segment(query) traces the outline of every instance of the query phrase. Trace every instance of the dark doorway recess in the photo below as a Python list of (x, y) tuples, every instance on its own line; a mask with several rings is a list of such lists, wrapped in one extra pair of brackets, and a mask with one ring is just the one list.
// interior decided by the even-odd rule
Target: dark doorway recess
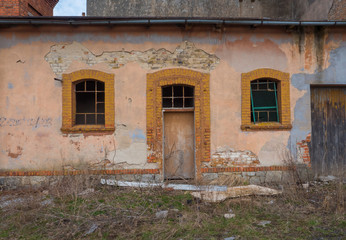
[(320, 175), (337, 174), (341, 174), (345, 171), (346, 159), (346, 85), (325, 86), (317, 85), (311, 85), (311, 122), (312, 126), (310, 154), (311, 156), (311, 162), (315, 173)]

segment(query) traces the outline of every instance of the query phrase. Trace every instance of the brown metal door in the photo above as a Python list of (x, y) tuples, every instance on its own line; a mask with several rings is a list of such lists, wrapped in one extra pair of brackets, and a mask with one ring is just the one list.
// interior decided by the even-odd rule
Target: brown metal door
[(331, 87), (311, 87), (311, 122), (312, 126), (311, 141), (311, 159), (312, 165), (316, 173), (324, 175), (341, 173), (344, 169), (346, 164), (346, 86), (339, 86)]
[(194, 178), (195, 169), (194, 165), (194, 116), (193, 112), (165, 112), (164, 115), (164, 169), (165, 179), (190, 179)]

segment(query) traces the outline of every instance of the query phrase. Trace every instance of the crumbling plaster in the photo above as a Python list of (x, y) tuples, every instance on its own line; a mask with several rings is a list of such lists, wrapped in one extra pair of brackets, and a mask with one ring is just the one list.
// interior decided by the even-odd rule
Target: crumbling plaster
[(156, 69), (176, 67), (184, 67), (206, 71), (213, 70), (219, 62), (219, 58), (214, 55), (209, 54), (202, 50), (195, 47), (193, 43), (185, 41), (176, 48), (174, 52), (171, 52), (163, 48), (157, 50), (151, 49), (144, 51), (120, 51), (104, 52), (100, 55), (96, 55), (89, 51), (86, 47), (79, 43), (75, 42), (68, 44), (65, 43), (52, 46), (50, 52), (45, 56), (45, 60), (49, 63), (54, 73), (59, 77), (67, 70), (73, 61), (78, 61), (83, 62), (90, 66), (100, 63), (104, 63), (108, 64), (110, 68), (116, 69), (122, 67), (128, 63), (135, 62), (145, 69)]
[[(63, 165), (84, 166), (90, 163), (100, 163), (104, 160), (111, 161), (107, 165), (111, 167), (128, 168), (156, 168), (157, 166), (146, 162), (146, 145), (143, 141), (141, 131), (145, 133), (145, 81), (147, 72), (156, 72), (155, 66), (161, 68), (180, 67), (193, 68), (197, 71), (210, 72), (211, 76), (210, 88), (211, 122), (211, 155), (217, 153), (219, 147), (224, 146), (240, 151), (250, 150), (260, 161), (261, 165), (279, 164), (277, 149), (287, 146), (291, 150), (295, 148), (295, 142), (305, 139), (310, 130), (309, 83), (343, 83), (343, 79), (338, 77), (346, 75), (344, 67), (345, 43), (345, 38), (342, 33), (327, 35), (325, 39), (323, 64), (321, 72), (315, 73), (317, 58), (312, 49), (311, 68), (305, 69), (306, 58), (305, 48), (309, 47), (302, 38), (303, 43), (299, 42), (298, 33), (290, 33), (269, 29), (246, 30), (238, 28), (221, 33), (205, 33), (193, 32), (188, 35), (175, 32), (169, 33), (157, 33), (150, 37), (144, 34), (118, 34), (117, 38), (107, 37), (107, 33), (96, 35), (90, 41), (91, 33), (82, 33), (83, 27), (80, 32), (57, 35), (53, 32), (27, 34), (1, 33), (0, 70), (2, 78), (0, 92), (0, 111), (2, 119), (0, 138), (7, 145), (2, 148), (0, 154), (0, 167), (8, 169), (21, 169), (58, 168)], [(116, 131), (113, 135), (95, 136), (86, 136), (82, 134), (62, 136), (60, 131), (61, 123), (61, 95), (59, 82), (52, 80), (61, 73), (69, 73), (81, 69), (94, 69), (115, 74), (115, 87)], [(240, 75), (243, 71), (256, 69), (263, 67), (271, 67), (291, 74), (291, 103), (293, 126), (292, 132), (241, 132), (240, 127)], [(67, 65), (59, 64), (59, 54), (54, 55), (50, 49), (58, 46), (77, 47), (72, 52), (76, 58), (67, 59)], [(180, 58), (184, 59), (189, 58), (187, 53), (199, 54), (214, 61), (209, 65), (205, 61), (196, 65), (185, 59), (181, 66), (171, 59)], [(142, 62), (152, 55), (160, 56), (158, 66)], [(51, 62), (58, 61), (56, 68), (63, 71), (52, 71), (51, 66), (46, 62), (45, 55)], [(164, 54), (170, 55), (168, 65), (162, 64)], [(113, 56), (120, 56), (121, 61), (111, 62)], [(64, 39), (79, 42), (61, 43)], [(195, 44), (184, 43), (182, 39), (187, 39)], [(253, 49), (256, 53), (256, 57), (250, 53)], [(240, 58), (244, 64), (237, 64)], [(133, 49), (138, 49), (132, 57)], [(311, 40), (311, 47), (316, 43)], [(273, 57), (278, 55), (278, 61)], [(177, 47), (178, 42), (183, 44)]]

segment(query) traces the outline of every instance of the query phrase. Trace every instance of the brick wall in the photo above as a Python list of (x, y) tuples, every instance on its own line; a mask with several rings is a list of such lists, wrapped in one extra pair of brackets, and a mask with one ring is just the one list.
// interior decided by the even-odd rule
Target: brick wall
[(311, 162), (309, 149), (309, 145), (311, 141), (311, 134), (309, 134), (306, 138), (306, 139), (299, 142), (297, 142), (297, 148), (298, 152), (297, 156), (300, 161), (308, 165), (309, 166), (311, 166)]
[(0, 16), (53, 16), (53, 9), (58, 2), (60, 0), (0, 0)]
[(0, 16), (19, 16), (19, 0), (0, 0)]

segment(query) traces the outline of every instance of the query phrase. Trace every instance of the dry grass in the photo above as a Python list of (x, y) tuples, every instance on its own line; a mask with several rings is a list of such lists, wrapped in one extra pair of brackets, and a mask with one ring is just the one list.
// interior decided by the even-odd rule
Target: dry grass
[[(112, 187), (99, 185), (98, 181), (88, 176), (72, 176), (63, 178), (51, 183), (50, 187), (45, 189), (18, 191), (0, 191), (0, 239), (158, 239), (221, 239), (233, 236), (239, 239), (344, 239), (346, 226), (344, 202), (345, 185), (335, 182), (328, 183), (318, 182), (311, 182), (310, 187), (306, 189), (299, 185), (291, 183), (284, 187), (284, 194), (274, 197), (251, 197), (231, 199), (216, 204), (201, 202), (195, 199), (187, 192), (177, 191), (169, 191), (159, 188), (141, 189)], [(168, 216), (164, 218), (158, 218), (154, 215), (160, 210), (168, 210)], [(231, 211), (235, 214), (235, 218), (229, 219), (224, 218), (224, 214)], [(264, 219), (272, 222), (264, 227), (257, 224)]]

